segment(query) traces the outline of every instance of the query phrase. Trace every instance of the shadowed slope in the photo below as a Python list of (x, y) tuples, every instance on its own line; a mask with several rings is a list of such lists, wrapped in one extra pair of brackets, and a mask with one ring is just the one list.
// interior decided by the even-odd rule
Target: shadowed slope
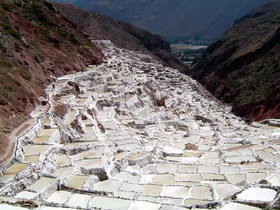
[(271, 117), (279, 117), (280, 107), (280, 68), (279, 64), (280, 56), (280, 1), (276, 1), (268, 3), (248, 14), (236, 21), (235, 25), (231, 28), (216, 42), (209, 47), (200, 62), (197, 63), (189, 73), (203, 84), (218, 98), (227, 103), (233, 103), (233, 110), (238, 114), (251, 120), (260, 120)]

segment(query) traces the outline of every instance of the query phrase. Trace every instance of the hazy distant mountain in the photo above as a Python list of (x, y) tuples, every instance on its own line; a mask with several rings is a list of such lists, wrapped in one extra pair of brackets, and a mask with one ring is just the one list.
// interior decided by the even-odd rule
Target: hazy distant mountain
[(87, 10), (91, 10), (97, 13), (106, 14), (118, 19), (126, 21), (155, 33), (159, 34), (165, 37), (176, 37), (183, 36), (195, 38), (196, 37), (201, 37), (209, 39), (217, 38), (221, 35), (233, 24), (234, 20), (240, 17), (267, 0), (175, 0), (177, 1), (171, 0), (54, 0), (60, 2), (66, 2)]

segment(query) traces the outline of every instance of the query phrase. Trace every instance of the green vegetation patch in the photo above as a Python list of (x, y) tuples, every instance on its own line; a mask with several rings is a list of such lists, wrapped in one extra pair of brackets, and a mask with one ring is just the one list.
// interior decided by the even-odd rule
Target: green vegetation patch
[(18, 75), (22, 77), (22, 78), (26, 80), (30, 80), (31, 78), (31, 76), (26, 72), (22, 69), (21, 68), (17, 68), (13, 71)]
[(205, 51), (207, 46), (203, 45), (195, 45), (177, 44), (172, 44), (171, 47), (173, 53), (177, 58), (183, 62), (194, 63), (202, 56)]
[(55, 37), (48, 37), (48, 41), (54, 44), (55, 47), (58, 48), (60, 47), (61, 41)]
[(7, 11), (11, 11), (11, 9), (10, 5), (4, 3), (0, 3), (0, 5), (3, 9)]
[(71, 41), (72, 43), (77, 45), (80, 44), (79, 40), (75, 38), (75, 35), (74, 34), (70, 34), (69, 39), (70, 43)]
[(232, 93), (240, 91), (238, 95), (237, 95), (235, 100), (242, 105), (257, 102), (262, 100), (266, 98), (271, 92), (277, 88), (280, 83), (279, 73), (277, 72), (278, 66), (278, 62), (273, 58), (266, 62), (263, 62), (234, 71), (228, 74), (228, 86)]
[(51, 21), (44, 12), (42, 6), (37, 3), (32, 3), (28, 9), (27, 8), (27, 13), (32, 14), (33, 16), (33, 18), (35, 18), (43, 24), (46, 25), (51, 26), (54, 24)]
[[(2, 67), (7, 68), (12, 68), (12, 64), (6, 61), (2, 60), (0, 60), (0, 69), (4, 68)], [(0, 72), (1, 74), (1, 70)]]
[(13, 37), (17, 39), (20, 39), (21, 37), (18, 31), (13, 30), (15, 29), (9, 28), (11, 29), (4, 30)]

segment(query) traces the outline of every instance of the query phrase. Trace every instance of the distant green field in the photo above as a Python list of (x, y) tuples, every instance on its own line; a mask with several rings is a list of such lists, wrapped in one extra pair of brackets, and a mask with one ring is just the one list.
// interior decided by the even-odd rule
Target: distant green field
[(173, 52), (181, 51), (194, 50), (204, 49), (208, 47), (205, 45), (194, 45), (178, 44), (171, 44), (171, 48)]
[(171, 47), (173, 54), (180, 60), (185, 63), (189, 65), (191, 65), (197, 61), (202, 55), (205, 51), (207, 47), (206, 45), (195, 45), (177, 44), (172, 44)]

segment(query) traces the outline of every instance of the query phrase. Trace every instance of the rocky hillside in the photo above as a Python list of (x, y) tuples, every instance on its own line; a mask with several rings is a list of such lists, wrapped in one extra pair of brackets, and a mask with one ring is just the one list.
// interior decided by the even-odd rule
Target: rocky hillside
[(171, 53), (171, 49), (169, 43), (165, 42), (159, 35), (155, 35), (147, 31), (143, 30), (128, 23), (121, 21), (115, 20), (108, 16), (95, 14), (95, 13), (83, 10), (65, 3), (54, 3), (55, 6), (62, 15), (66, 17), (69, 21), (73, 22), (79, 29), (89, 35), (93, 39), (106, 39), (110, 40), (115, 44), (120, 47), (136, 51), (140, 51), (146, 54), (152, 55), (160, 60), (164, 65), (172, 67), (180, 70), (181, 71), (185, 71), (186, 67), (174, 57)]
[(37, 98), (44, 95), (44, 86), (52, 81), (51, 76), (59, 76), (68, 73), (78, 71), (87, 64), (94, 64), (101, 63), (103, 59), (102, 53), (87, 39), (86, 35), (80, 32), (70, 23), (57, 13), (52, 4), (42, 0), (31, 1), (21, 0), (0, 0), (0, 146), (0, 153), (2, 158), (3, 153), (7, 151), (7, 136), (14, 128), (27, 119), (30, 113), (38, 103)]
[(237, 20), (235, 24), (216, 42), (209, 47), (203, 57), (188, 73), (204, 85), (218, 98), (227, 103), (232, 103), (234, 112), (251, 120), (261, 120), (265, 118), (276, 117), (280, 117), (280, 37), (280, 0), (263, 5), (252, 12)]
[(120, 0), (55, 0), (53, 1), (66, 2), (81, 8), (93, 11), (99, 13), (109, 15), (117, 19), (126, 21), (152, 32), (171, 38), (184, 36), (190, 38), (194, 38), (199, 37), (209, 39), (216, 39), (224, 33), (233, 23), (235, 19), (240, 17), (259, 5), (270, 0), (198, 0), (200, 1), (192, 0), (130, 0), (128, 1)]

